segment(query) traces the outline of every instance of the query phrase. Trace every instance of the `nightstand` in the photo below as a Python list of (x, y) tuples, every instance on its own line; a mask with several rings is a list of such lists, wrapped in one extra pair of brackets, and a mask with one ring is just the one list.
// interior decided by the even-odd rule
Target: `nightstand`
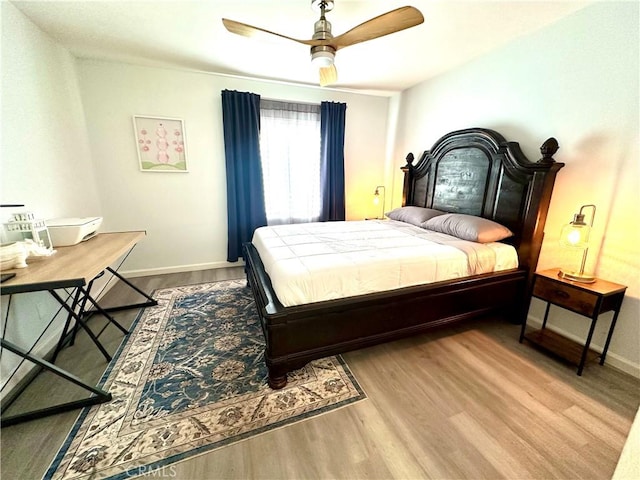
[[(577, 375), (581, 375), (586, 361), (600, 357), (600, 366), (604, 363), (627, 286), (600, 279), (591, 284), (575, 282), (558, 277), (559, 269), (551, 269), (535, 273), (533, 280), (532, 296), (544, 300), (547, 304), (541, 329), (533, 331), (526, 329), (526, 317), (523, 323), (519, 340), (521, 344), (524, 338), (533, 344), (551, 352), (564, 359), (578, 365)], [(588, 334), (584, 344), (575, 342), (546, 328), (550, 308), (552, 304), (591, 319)], [(613, 312), (607, 338), (601, 354), (589, 348), (599, 315), (606, 312)]]

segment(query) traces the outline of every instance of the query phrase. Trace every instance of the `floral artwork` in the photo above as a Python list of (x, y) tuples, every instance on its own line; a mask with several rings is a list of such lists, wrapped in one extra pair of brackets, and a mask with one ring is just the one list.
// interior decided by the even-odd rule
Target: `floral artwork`
[(140, 171), (177, 172), (187, 172), (186, 155), (186, 143), (182, 119), (142, 116), (133, 116), (135, 137), (140, 167)]

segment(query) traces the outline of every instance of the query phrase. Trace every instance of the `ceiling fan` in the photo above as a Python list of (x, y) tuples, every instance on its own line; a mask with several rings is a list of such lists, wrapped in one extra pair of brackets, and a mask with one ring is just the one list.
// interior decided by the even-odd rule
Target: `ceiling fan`
[(311, 59), (313, 64), (319, 66), (319, 79), (321, 87), (337, 82), (337, 72), (334, 62), (336, 52), (340, 49), (359, 43), (377, 38), (422, 24), (424, 20), (422, 13), (414, 7), (408, 6), (401, 7), (371, 19), (334, 38), (331, 32), (331, 24), (325, 17), (325, 13), (331, 11), (334, 6), (334, 0), (311, 0), (312, 8), (320, 13), (320, 19), (314, 24), (314, 33), (311, 40), (298, 39), (225, 18), (221, 19), (224, 25), (229, 32), (248, 37), (264, 34), (273, 35), (300, 43), (311, 47)]

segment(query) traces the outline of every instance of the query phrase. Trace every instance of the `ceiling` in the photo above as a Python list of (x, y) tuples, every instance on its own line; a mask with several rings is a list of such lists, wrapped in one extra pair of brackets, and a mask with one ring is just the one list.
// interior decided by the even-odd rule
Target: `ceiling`
[[(137, 64), (162, 66), (313, 85), (318, 84), (318, 73), (310, 64), (309, 47), (273, 36), (273, 41), (251, 39), (228, 33), (221, 22), (222, 17), (256, 26), (294, 38), (310, 39), (319, 15), (312, 9), (310, 0), (162, 1), (32, 1), (12, 0), (13, 4), (45, 32), (78, 57), (118, 61)], [(423, 25), (342, 49), (335, 55), (338, 78), (337, 88), (384, 94), (403, 90), (464, 63), (552, 23), (593, 2), (583, 1), (388, 0), (349, 1), (335, 0), (334, 9), (327, 14), (335, 36), (387, 11), (409, 4), (419, 9), (426, 19)]]

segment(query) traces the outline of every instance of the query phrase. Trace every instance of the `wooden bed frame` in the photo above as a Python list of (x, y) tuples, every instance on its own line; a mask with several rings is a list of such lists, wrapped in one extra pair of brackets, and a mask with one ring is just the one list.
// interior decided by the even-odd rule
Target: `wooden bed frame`
[(287, 372), (303, 367), (309, 361), (419, 333), (427, 329), (492, 313), (505, 315), (518, 324), (522, 321), (527, 290), (536, 267), (543, 237), (543, 231), (556, 174), (565, 164), (555, 162), (552, 157), (558, 148), (557, 140), (550, 138), (541, 146), (542, 158), (537, 162), (529, 162), (516, 142), (507, 142), (497, 131), (475, 128), (452, 132), (439, 139), (430, 151), (425, 151), (415, 166), (413, 154), (408, 154), (404, 174), (402, 204), (433, 208), (447, 212), (466, 213), (491, 219), (511, 229), (515, 236), (505, 240), (517, 249), (520, 266), (516, 269), (335, 300), (285, 307), (279, 302), (257, 251), (250, 242), (243, 246), (248, 283), (253, 293), (266, 341), (265, 359), (269, 374), (269, 385), (276, 390), (287, 384)]

